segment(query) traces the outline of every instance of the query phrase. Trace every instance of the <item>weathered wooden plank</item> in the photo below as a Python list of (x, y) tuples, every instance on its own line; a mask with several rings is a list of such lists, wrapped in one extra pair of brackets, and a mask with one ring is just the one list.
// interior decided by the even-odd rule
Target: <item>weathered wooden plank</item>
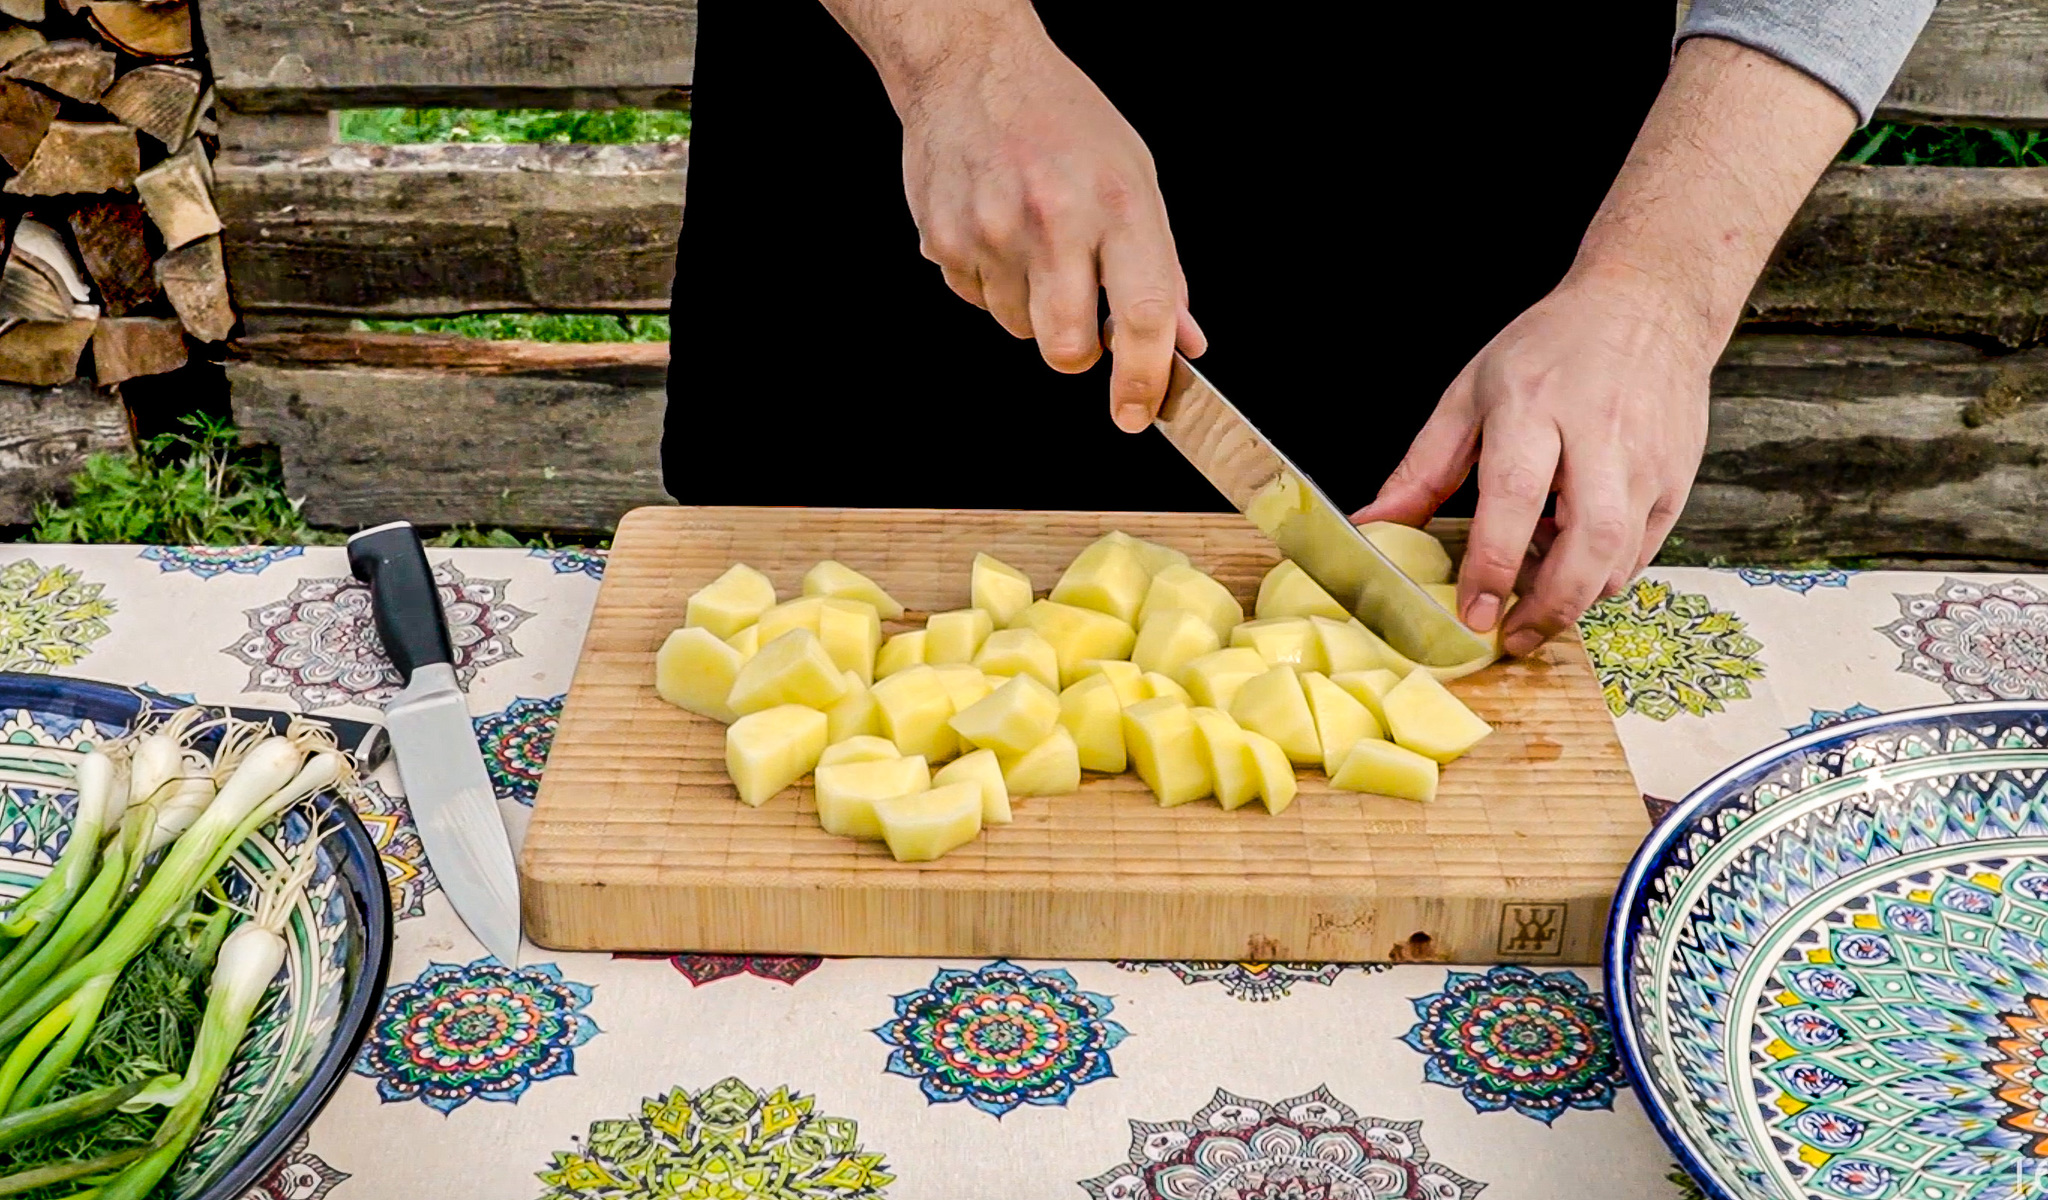
[(311, 111), (377, 105), (500, 107), (678, 107), (686, 104), (693, 68), (696, 16), (695, 0), (500, 0), (486, 5), (463, 0), (420, 0), (402, 6), (327, 0), (228, 0), (203, 6), (201, 17), (216, 82), (223, 98), (244, 111)]
[(89, 381), (79, 380), (61, 387), (45, 388), (0, 385), (0, 524), (23, 524), (32, 518), (35, 501), (58, 492), (92, 452), (124, 452), (132, 447), (128, 416), (117, 391), (96, 389)]
[(1878, 110), (1878, 119), (2017, 125), (2048, 125), (2048, 7), (2035, 0), (1942, 0)]
[(686, 144), (628, 146), (529, 145), (333, 146), (297, 151), (228, 153), (216, 164), (217, 198), (236, 303), (242, 312), (413, 316), (508, 310), (666, 311), (682, 210)]
[(667, 353), (663, 345), (542, 346), (422, 337), (315, 334), (252, 339), (243, 359), (227, 366), (234, 414), (246, 440), (278, 445), (290, 495), (305, 497), (305, 514), (314, 524), (357, 527), (402, 517), (426, 525), (478, 524), (585, 532), (605, 531), (633, 506), (668, 503), (660, 484), (659, 448)]

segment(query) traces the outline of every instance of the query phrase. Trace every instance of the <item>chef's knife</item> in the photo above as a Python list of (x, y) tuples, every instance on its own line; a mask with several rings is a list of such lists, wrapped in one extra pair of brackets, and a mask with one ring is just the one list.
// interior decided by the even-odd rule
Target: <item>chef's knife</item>
[(1167, 395), (1155, 423), (1173, 445), (1243, 514), (1277, 543), (1283, 553), (1401, 654), (1425, 665), (1453, 666), (1493, 652), (1491, 640), (1471, 631), (1367, 540), (1342, 512), (1183, 357), (1176, 353)]
[(384, 725), (417, 829), (442, 889), (471, 931), (503, 964), (516, 965), (520, 939), (520, 901), (517, 874), (504, 822), (484, 765), (465, 698), (455, 675), (453, 652), (434, 580), (421, 542), (413, 526), (402, 520), (361, 532), (348, 539), (348, 556), (353, 574), (370, 586), (374, 623), (384, 648), (406, 684), (386, 708)]

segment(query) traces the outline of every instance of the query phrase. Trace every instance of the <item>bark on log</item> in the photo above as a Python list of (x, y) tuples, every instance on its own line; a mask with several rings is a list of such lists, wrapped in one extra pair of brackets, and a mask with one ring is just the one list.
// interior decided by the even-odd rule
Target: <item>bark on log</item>
[(188, 354), (182, 323), (176, 320), (147, 317), (101, 319), (92, 336), (95, 377), (103, 387), (133, 378), (166, 373), (186, 365)]
[(119, 123), (84, 123), (53, 121), (28, 165), (0, 189), (11, 194), (38, 196), (132, 191), (141, 164), (135, 130)]
[(225, 340), (235, 326), (236, 314), (229, 300), (219, 236), (211, 236), (168, 252), (157, 260), (156, 271), (158, 280), (188, 332), (199, 342), (217, 342)]
[(0, 382), (49, 387), (70, 383), (77, 375), (84, 349), (92, 337), (97, 320), (87, 318), (60, 322), (20, 322), (0, 335)]
[(159, 231), (167, 249), (175, 249), (223, 230), (211, 197), (204, 147), (193, 141), (183, 150), (136, 177), (136, 189), (151, 220)]
[(174, 152), (183, 147), (192, 136), (200, 111), (204, 82), (201, 73), (189, 68), (151, 63), (121, 75), (103, 96), (101, 103), (114, 117), (152, 137)]
[(147, 218), (140, 204), (120, 198), (88, 201), (75, 209), (69, 220), (85, 270), (97, 286), (109, 317), (122, 317), (162, 297), (148, 243)]
[(17, 172), (26, 168), (61, 108), (61, 102), (55, 97), (29, 84), (17, 80), (0, 78), (0, 157)]
[(61, 490), (92, 452), (121, 453), (133, 448), (126, 409), (117, 393), (99, 391), (89, 381), (77, 380), (55, 389), (0, 386), (0, 524), (23, 524), (32, 519), (35, 501)]
[(97, 103), (115, 78), (116, 55), (84, 40), (71, 39), (54, 42), (25, 54), (8, 64), (5, 70), (7, 76), (37, 84), (62, 96), (88, 104)]

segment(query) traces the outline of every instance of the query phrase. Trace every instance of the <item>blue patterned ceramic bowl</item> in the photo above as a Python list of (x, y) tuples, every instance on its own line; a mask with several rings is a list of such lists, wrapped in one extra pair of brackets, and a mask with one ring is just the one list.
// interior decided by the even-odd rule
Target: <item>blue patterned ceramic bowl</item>
[(1693, 792), (1641, 849), (1621, 887), (1608, 938), (1608, 987), (1626, 1064), (1658, 1128), (1715, 1200), (2011, 1200), (2048, 1195), (2048, 707), (2025, 702), (1968, 704), (1901, 712), (1821, 729), (1745, 760)]
[[(170, 1184), (177, 1200), (236, 1200), (256, 1184), (311, 1122), (346, 1072), (372, 1020), (388, 967), (392, 919), (382, 866), (371, 836), (348, 806), (329, 796), (319, 800), (329, 826), (307, 894), (288, 921), (286, 963), (223, 1085), (222, 1097)], [(78, 753), (125, 733), (145, 709), (175, 709), (181, 703), (122, 687), (53, 677), (0, 672), (0, 741)], [(58, 780), (0, 761), (0, 895), (16, 896), (48, 872), (68, 830), (73, 800)], [(296, 814), (267, 829), (242, 849), (227, 867), (229, 891), (310, 835), (306, 820)]]

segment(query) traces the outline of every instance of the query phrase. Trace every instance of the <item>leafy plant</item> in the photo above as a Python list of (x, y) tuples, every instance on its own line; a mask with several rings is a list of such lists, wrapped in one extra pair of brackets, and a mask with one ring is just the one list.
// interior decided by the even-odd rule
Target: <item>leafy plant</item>
[(495, 313), (400, 321), (372, 320), (353, 322), (357, 328), (371, 332), (438, 334), (496, 340), (519, 340), (580, 343), (667, 342), (671, 333), (668, 316), (609, 316), (577, 314)]
[(2015, 131), (1974, 127), (1877, 123), (1854, 133), (1841, 154), (1841, 161), (1863, 165), (1920, 165), (1958, 167), (2025, 167), (2048, 166), (2048, 136), (2037, 130)]
[(554, 143), (621, 144), (672, 143), (689, 138), (690, 114), (686, 111), (630, 109), (574, 110), (387, 109), (347, 110), (340, 115), (341, 141), (393, 144), (452, 143)]

